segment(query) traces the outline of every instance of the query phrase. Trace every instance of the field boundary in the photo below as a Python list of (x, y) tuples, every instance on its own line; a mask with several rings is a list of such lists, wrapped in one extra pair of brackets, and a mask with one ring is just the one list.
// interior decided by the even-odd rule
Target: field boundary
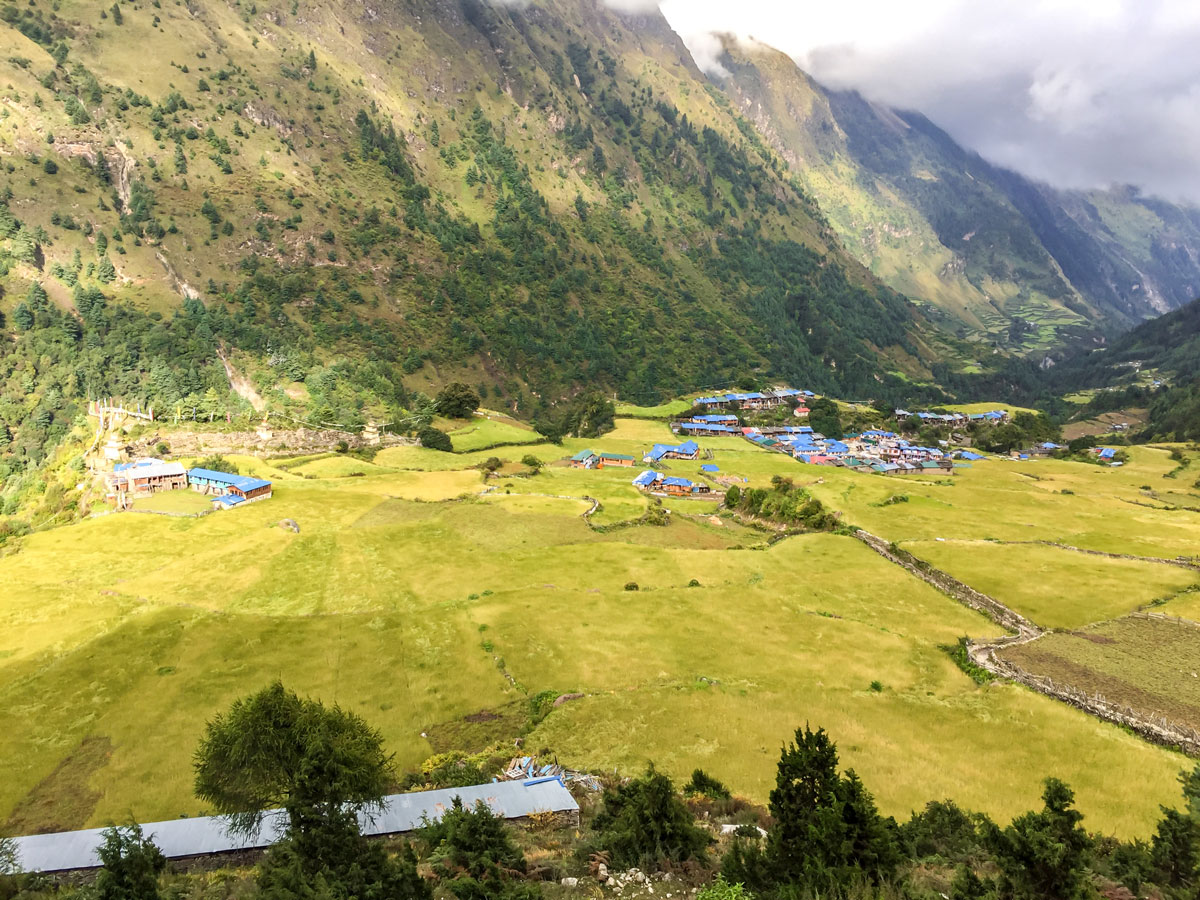
[(1173, 558), (1151, 557), (1107, 552), (1078, 547), (1054, 541), (1039, 540), (1037, 541), (997, 541), (1003, 545), (1042, 545), (1084, 554), (1116, 559), (1146, 562), (1176, 566), (1200, 572), (1200, 564), (1193, 562), (1183, 557)]
[[(1162, 716), (1149, 716), (1131, 707), (1109, 701), (1099, 693), (1093, 694), (1030, 672), (997, 655), (998, 651), (1014, 646), (1031, 643), (1046, 635), (1046, 631), (994, 598), (984, 594), (882, 538), (860, 529), (854, 536), (886, 559), (900, 566), (944, 594), (985, 615), (1014, 633), (997, 639), (983, 640), (967, 639), (967, 653), (970, 661), (993, 674), (1017, 683), (1108, 722), (1130, 730), (1148, 741), (1178, 750), (1190, 756), (1200, 756), (1200, 732), (1173, 722)], [(1169, 621), (1175, 617), (1146, 613), (1133, 613), (1138, 616)], [(1113, 555), (1095, 551), (1080, 551), (1102, 556)]]

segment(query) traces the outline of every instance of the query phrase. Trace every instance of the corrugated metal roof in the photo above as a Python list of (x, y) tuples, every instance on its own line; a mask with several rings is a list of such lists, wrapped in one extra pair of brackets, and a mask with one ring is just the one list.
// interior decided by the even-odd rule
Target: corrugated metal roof
[[(385, 798), (383, 810), (370, 819), (360, 817), (363, 834), (383, 835), (407, 832), (420, 827), (425, 819), (436, 820), (459, 798), (469, 809), (482, 801), (498, 816), (509, 819), (521, 818), (537, 812), (561, 812), (577, 810), (579, 806), (559, 778), (542, 778), (516, 782), (499, 782), (460, 788), (394, 795)], [(235, 837), (228, 834), (224, 817), (199, 817), (144, 824), (143, 832), (170, 859), (267, 847), (279, 839), (285, 826), (285, 814), (277, 810), (266, 813), (258, 833), (248, 838)], [(50, 872), (97, 868), (100, 864), (97, 851), (103, 840), (103, 829), (87, 830), (16, 838), (17, 861), (22, 870)]]
[(189, 482), (195, 479), (237, 487), (244, 491), (249, 491), (266, 486), (270, 486), (272, 482), (250, 476), (238, 475), (200, 468), (194, 468), (187, 471)]
[(167, 477), (183, 475), (187, 471), (181, 463), (150, 459), (143, 459), (135, 462), (115, 465), (113, 471), (132, 478)]

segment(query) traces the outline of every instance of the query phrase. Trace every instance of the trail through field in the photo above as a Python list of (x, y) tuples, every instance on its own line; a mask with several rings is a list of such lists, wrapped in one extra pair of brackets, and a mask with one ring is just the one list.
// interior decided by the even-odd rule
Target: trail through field
[[(875, 535), (859, 530), (854, 535), (881, 556), (955, 600), (986, 615), (998, 624), (1010, 631), (1010, 635), (986, 640), (969, 639), (967, 645), (968, 658), (971, 662), (994, 675), (1012, 680), (1110, 722), (1129, 728), (1150, 741), (1170, 747), (1176, 747), (1193, 756), (1200, 756), (1200, 732), (1161, 716), (1151, 716), (1123, 704), (1111, 702), (1098, 693), (1090, 694), (1071, 685), (1057, 683), (1048, 677), (1036, 675), (997, 655), (999, 651), (1034, 642), (1048, 634), (1045, 630), (995, 598), (979, 591)], [(1137, 558), (1194, 568), (1192, 564), (1156, 558)], [(1122, 555), (1080, 550), (1085, 553), (1109, 557)]]

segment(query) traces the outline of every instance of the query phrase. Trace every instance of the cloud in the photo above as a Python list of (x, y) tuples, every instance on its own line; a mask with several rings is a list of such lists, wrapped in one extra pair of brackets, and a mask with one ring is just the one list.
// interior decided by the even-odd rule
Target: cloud
[(1060, 186), (1091, 187), (1127, 182), (1166, 196), (1200, 201), (1200, 3), (1190, 0), (1025, 0), (1021, 3), (980, 3), (975, 0), (923, 0), (916, 4), (863, 0), (845, 0), (837, 4), (793, 1), (785, 6), (772, 0), (663, 0), (662, 10), (704, 69), (718, 65), (714, 31), (751, 36), (791, 54), (815, 78), (836, 89), (858, 89), (873, 100), (923, 112), (966, 146), (996, 162)]

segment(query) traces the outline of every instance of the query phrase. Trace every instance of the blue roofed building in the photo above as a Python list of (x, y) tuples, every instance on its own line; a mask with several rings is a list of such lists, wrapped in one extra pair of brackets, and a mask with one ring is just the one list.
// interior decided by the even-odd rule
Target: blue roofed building
[[(272, 482), (262, 479), (201, 468), (188, 469), (187, 476), (188, 487), (199, 493), (216, 497), (214, 508), (225, 508), (242, 503), (268, 499), (273, 495)], [(235, 501), (228, 499), (234, 497), (239, 498)]]
[(699, 446), (694, 440), (689, 440), (677, 445), (655, 444), (644, 456), (645, 461), (657, 462), (663, 459), (696, 459), (699, 454)]

